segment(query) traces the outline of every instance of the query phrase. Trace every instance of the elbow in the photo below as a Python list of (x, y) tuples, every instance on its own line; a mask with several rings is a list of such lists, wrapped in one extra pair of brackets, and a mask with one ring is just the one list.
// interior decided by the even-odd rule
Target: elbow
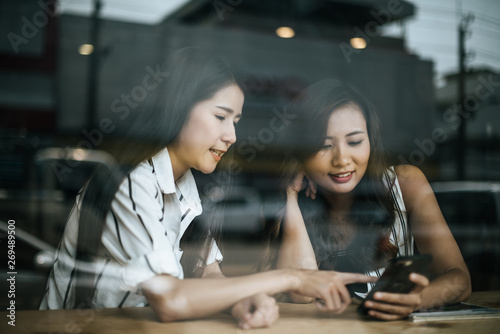
[(465, 291), (463, 296), (462, 301), (467, 300), (470, 296), (472, 291), (470, 286), (469, 286), (466, 291)]
[(464, 301), (469, 298), (472, 292), (471, 282), (471, 278), (468, 270), (466, 269), (464, 270), (460, 270), (461, 274), (460, 276), (456, 276), (456, 278), (455, 282), (457, 282), (456, 285), (460, 288), (457, 292), (457, 296), (455, 302), (460, 302)]
[(472, 292), (471, 280), (470, 276), (468, 272), (466, 272), (466, 281), (463, 293), (462, 294), (461, 302), (469, 298)]
[(151, 307), (154, 311), (158, 317), (160, 321), (165, 323), (169, 322), (173, 322), (189, 318), (190, 316), (188, 310), (186, 299), (181, 294), (174, 292), (164, 295), (159, 295), (149, 299)]
[(464, 271), (463, 276), (464, 274), (464, 287), (462, 295), (461, 301), (463, 301), (469, 298), (472, 292), (471, 276), (467, 268)]
[(163, 276), (164, 277), (158, 276), (142, 284), (142, 290), (150, 306), (158, 317), (161, 322), (171, 322), (185, 319), (190, 317), (188, 298), (179, 288), (178, 284), (178, 280), (171, 277)]

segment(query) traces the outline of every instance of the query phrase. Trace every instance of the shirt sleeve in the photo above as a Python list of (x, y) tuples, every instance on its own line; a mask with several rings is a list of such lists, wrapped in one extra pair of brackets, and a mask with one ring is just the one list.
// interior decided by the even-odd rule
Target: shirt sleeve
[(112, 203), (103, 237), (103, 241), (107, 254), (121, 265), (118, 276), (122, 290), (140, 293), (140, 284), (157, 275), (166, 274), (181, 278), (183, 273), (178, 256), (174, 250), (171, 241), (167, 238), (163, 222), (163, 196), (152, 173), (144, 167), (137, 167), (143, 170), (134, 170), (122, 183)]

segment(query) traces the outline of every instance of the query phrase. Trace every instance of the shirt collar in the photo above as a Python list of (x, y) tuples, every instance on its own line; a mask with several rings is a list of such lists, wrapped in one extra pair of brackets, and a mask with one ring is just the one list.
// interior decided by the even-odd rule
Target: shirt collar
[(175, 182), (171, 160), (167, 148), (165, 148), (151, 159), (160, 188), (163, 193), (168, 194), (176, 193), (176, 184), (181, 193), (185, 198), (188, 205), (194, 209), (198, 209), (201, 213), (201, 203), (198, 191), (194, 177), (190, 169), (185, 173)]

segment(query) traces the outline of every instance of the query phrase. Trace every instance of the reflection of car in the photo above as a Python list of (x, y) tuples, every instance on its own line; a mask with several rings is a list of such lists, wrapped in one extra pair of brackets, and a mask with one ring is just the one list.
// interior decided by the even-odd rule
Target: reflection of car
[(276, 219), (279, 212), (279, 205), (275, 199), (270, 196), (263, 197), (255, 188), (237, 186), (228, 191), (223, 191), (219, 188), (214, 188), (203, 202), (203, 213), (200, 219), (204, 224), (208, 224), (209, 219), (214, 213), (222, 215), (223, 227), (223, 233), (226, 235), (238, 235), (244, 237), (255, 237), (261, 232), (265, 221), (271, 219)]
[[(54, 259), (55, 248), (17, 227), (11, 223), (0, 221), (0, 248), (5, 260), (0, 263), (0, 291), (5, 292), (0, 301), (0, 308), (5, 310), (10, 300), (14, 300), (16, 309), (36, 309), (45, 290), (46, 280)], [(15, 239), (11, 238), (11, 249), (14, 253), (12, 259), (16, 262), (8, 262), (7, 256), (9, 248), (8, 237), (11, 230), (15, 231), (15, 234), (11, 232), (10, 235), (14, 235)], [(15, 298), (10, 298), (7, 293), (10, 289), (10, 283), (6, 280), (14, 276), (13, 283), (15, 280)]]
[(431, 184), (443, 214), (461, 250), (473, 278), (473, 288), (483, 290), (500, 288), (500, 182), (452, 181), (448, 182), (436, 182)]

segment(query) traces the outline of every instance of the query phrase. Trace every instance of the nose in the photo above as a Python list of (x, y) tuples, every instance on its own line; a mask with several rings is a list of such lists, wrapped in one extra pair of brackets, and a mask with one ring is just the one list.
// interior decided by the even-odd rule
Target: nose
[(348, 149), (342, 145), (336, 145), (334, 149), (333, 149), (331, 162), (332, 166), (337, 167), (344, 167), (350, 164), (350, 157)]
[(234, 124), (230, 123), (225, 129), (223, 134), (221, 138), (222, 141), (230, 145), (234, 144), (236, 141), (236, 130)]

